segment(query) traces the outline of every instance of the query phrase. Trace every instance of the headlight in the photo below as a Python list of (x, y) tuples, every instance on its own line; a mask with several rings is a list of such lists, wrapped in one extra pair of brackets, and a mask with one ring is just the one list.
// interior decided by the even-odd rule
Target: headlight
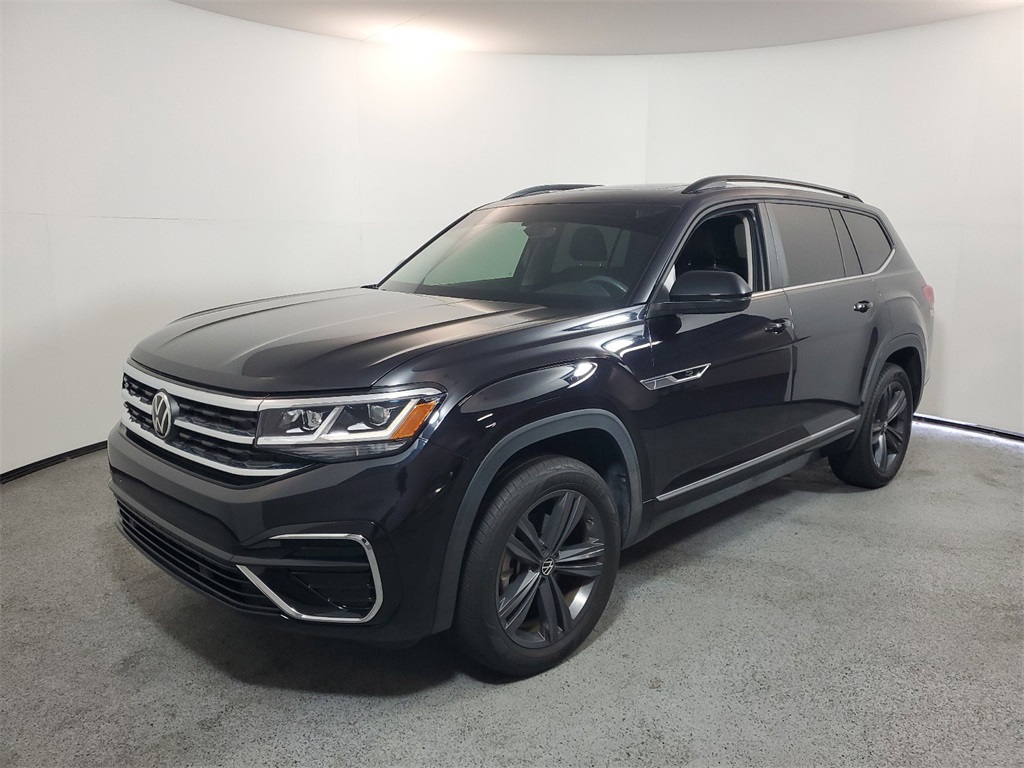
[(442, 393), (434, 389), (424, 388), (386, 393), (340, 397), (285, 400), (266, 399), (260, 409), (256, 445), (280, 452), (325, 461), (335, 461), (396, 453), (404, 448), (415, 438), (441, 401)]

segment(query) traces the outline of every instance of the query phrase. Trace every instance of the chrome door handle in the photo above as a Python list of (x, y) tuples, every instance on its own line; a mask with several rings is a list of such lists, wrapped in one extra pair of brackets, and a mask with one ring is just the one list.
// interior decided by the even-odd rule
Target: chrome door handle
[(766, 332), (775, 334), (782, 333), (786, 330), (789, 324), (789, 320), (787, 319), (783, 318), (770, 321), (765, 325), (764, 330)]
[(867, 313), (873, 306), (873, 302), (864, 300), (857, 302), (854, 306), (854, 311), (862, 313)]

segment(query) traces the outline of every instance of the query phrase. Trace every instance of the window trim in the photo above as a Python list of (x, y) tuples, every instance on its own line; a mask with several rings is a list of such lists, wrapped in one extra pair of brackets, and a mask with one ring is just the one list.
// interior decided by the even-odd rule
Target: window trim
[(846, 276), (813, 283), (805, 283), (776, 289), (782, 291), (791, 291), (843, 282), (878, 276), (886, 268), (895, 256), (895, 249), (894, 247), (880, 268), (874, 272), (851, 276)]

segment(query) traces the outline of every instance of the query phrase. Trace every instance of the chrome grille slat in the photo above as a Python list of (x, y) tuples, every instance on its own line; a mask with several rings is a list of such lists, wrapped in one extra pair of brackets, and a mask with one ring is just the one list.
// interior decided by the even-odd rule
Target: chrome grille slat
[(218, 409), (205, 406), (199, 403), (179, 398), (178, 403), (182, 418), (190, 424), (207, 429), (227, 434), (243, 437), (251, 440), (256, 431), (258, 419), (256, 414), (233, 412), (226, 409)]
[[(198, 423), (192, 418), (179, 417), (175, 421), (175, 425), (180, 428), (184, 428), (204, 435), (242, 444), (253, 445), (253, 435), (240, 430), (219, 430), (206, 425), (210, 422)], [(140, 398), (133, 396), (128, 389), (123, 389), (123, 398), (126, 404), (145, 414), (151, 414), (153, 406)], [(178, 407), (182, 407), (180, 401)], [(187, 410), (192, 411), (189, 406)]]
[(198, 434), (240, 444), (244, 444), (250, 446), (254, 445), (251, 437), (231, 432), (224, 432), (199, 425), (189, 420), (179, 418), (175, 420), (175, 425), (181, 429), (186, 429)]
[(283, 475), (295, 471), (306, 465), (284, 466), (265, 468), (239, 467), (208, 459), (200, 455), (179, 448), (156, 437), (151, 430), (145, 428), (134, 422), (129, 414), (125, 413), (122, 417), (122, 424), (135, 435), (161, 450), (208, 468), (231, 474), (255, 477), (271, 477)]
[(162, 389), (177, 398), (179, 397), (217, 407), (226, 408), (230, 410), (257, 412), (263, 398), (248, 398), (205, 391), (173, 382), (159, 379), (152, 375), (139, 370), (130, 365), (126, 365), (124, 369), (125, 375), (154, 391)]
[[(305, 463), (283, 459), (255, 447), (259, 407), (263, 400), (215, 393), (160, 379), (126, 364), (122, 382), (122, 395), (125, 409), (120, 422), (142, 441), (177, 459), (183, 459), (183, 466), (195, 465), (225, 473), (253, 478), (279, 476), (304, 468)], [(178, 414), (174, 421), (175, 433), (165, 440), (154, 432), (152, 420), (152, 399), (161, 390), (173, 397), (178, 407)]]

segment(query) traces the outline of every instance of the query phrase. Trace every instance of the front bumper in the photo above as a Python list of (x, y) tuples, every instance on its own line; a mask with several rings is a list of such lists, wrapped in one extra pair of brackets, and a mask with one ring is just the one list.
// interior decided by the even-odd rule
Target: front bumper
[(138, 446), (119, 424), (108, 437), (111, 487), (119, 505), (119, 528), (136, 547), (181, 582), (237, 610), (298, 630), (377, 642), (409, 642), (431, 633), (445, 551), (458, 503), (454, 489), (463, 461), (457, 455), (421, 440), (398, 457), (323, 465), (254, 485), (229, 485), (195, 474)]
[(299, 540), (282, 540), (282, 550), (271, 553), (274, 558), (237, 558), (222, 552), (200, 549), (166, 530), (149, 516), (119, 500), (119, 529), (132, 543), (152, 560), (187, 585), (236, 609), (257, 614), (282, 614), (291, 619), (327, 624), (351, 624), (371, 622), (384, 602), (375, 552), (367, 539), (357, 534), (310, 534)]

